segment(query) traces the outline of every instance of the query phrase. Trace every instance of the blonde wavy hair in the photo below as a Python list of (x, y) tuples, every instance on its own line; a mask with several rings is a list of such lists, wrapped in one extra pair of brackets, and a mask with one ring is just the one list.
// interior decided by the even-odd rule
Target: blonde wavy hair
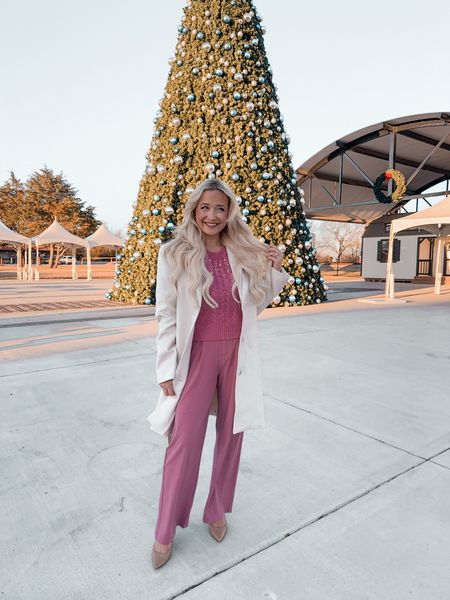
[[(221, 180), (216, 178), (211, 178), (199, 184), (191, 193), (185, 205), (183, 222), (174, 228), (175, 238), (164, 244), (164, 255), (171, 268), (172, 283), (176, 286), (182, 272), (189, 272), (192, 279), (192, 284), (189, 289), (190, 294), (195, 296), (195, 290), (201, 287), (203, 299), (213, 308), (217, 308), (217, 304), (210, 294), (210, 286), (213, 281), (213, 277), (206, 267), (205, 260), (206, 253), (203, 233), (196, 222), (195, 213), (198, 204), (204, 192), (211, 190), (218, 190), (224, 193), (228, 198), (228, 214), (225, 227), (220, 233), (221, 242), (234, 254), (236, 261), (248, 278), (249, 292), (256, 304), (263, 302), (264, 294), (265, 271), (268, 263), (265, 252), (264, 243), (260, 242), (253, 234), (249, 226), (244, 222), (235, 196), (230, 187)], [(233, 282), (232, 293), (234, 299), (239, 302), (235, 295), (235, 291), (238, 282)]]

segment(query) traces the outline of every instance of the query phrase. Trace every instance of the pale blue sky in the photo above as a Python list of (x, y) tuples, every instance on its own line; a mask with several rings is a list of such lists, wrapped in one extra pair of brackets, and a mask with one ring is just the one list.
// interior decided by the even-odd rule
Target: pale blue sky
[[(76, 0), (13, 0), (1, 0), (0, 17), (3, 26), (0, 38), (1, 73), (0, 116), (0, 181), (7, 179), (10, 169), (23, 179), (44, 165), (64, 174), (78, 189), (80, 197), (97, 208), (97, 216), (114, 229), (123, 228), (130, 218), (153, 129), (153, 120), (167, 79), (169, 58), (174, 52), (184, 0)], [(450, 110), (450, 81), (448, 73), (450, 3), (446, 0), (337, 1), (254, 0), (267, 30), (265, 41), (294, 158), (294, 168), (330, 142), (354, 130), (387, 119), (418, 113)]]

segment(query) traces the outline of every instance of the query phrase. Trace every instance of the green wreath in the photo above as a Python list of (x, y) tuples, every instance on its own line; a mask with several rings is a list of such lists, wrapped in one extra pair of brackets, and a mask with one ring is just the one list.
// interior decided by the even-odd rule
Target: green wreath
[[(386, 203), (397, 202), (403, 197), (406, 192), (406, 183), (404, 175), (400, 171), (393, 169), (389, 169), (377, 177), (373, 188), (376, 199), (381, 203)], [(382, 184), (392, 178), (396, 185), (395, 189), (392, 194), (386, 195), (381, 189)]]

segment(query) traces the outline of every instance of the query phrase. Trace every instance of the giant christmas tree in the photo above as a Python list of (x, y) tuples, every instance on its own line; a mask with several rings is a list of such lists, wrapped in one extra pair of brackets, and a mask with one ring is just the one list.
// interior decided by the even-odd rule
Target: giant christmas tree
[(164, 94), (156, 117), (152, 141), (147, 157), (148, 163), (140, 184), (138, 196), (122, 250), (119, 254), (114, 285), (108, 296), (113, 299), (136, 303), (154, 304), (157, 256), (160, 245), (172, 238), (174, 227), (183, 220), (184, 203), (194, 187), (208, 177), (219, 177), (229, 184), (238, 198), (243, 218), (258, 239), (278, 246), (284, 253), (283, 267), (293, 276), (273, 305), (298, 305), (318, 303), (325, 299), (325, 288), (312, 246), (310, 232), (304, 216), (302, 192), (298, 189), (288, 147), (289, 139), (284, 130), (271, 70), (265, 52), (261, 19), (251, 0), (191, 0), (185, 7), (174, 58), (170, 59), (170, 70)]

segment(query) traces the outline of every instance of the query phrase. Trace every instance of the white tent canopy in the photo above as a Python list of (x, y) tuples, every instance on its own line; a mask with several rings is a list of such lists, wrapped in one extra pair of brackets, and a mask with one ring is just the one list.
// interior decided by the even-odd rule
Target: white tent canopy
[(405, 229), (412, 228), (416, 228), (420, 227), (431, 233), (436, 234), (439, 238), (443, 233), (445, 237), (450, 235), (450, 195), (443, 200), (428, 208), (393, 221), (390, 228), (396, 233)]
[(395, 234), (406, 229), (413, 228), (421, 228), (430, 233), (435, 234), (438, 240), (436, 259), (435, 293), (439, 295), (442, 275), (443, 251), (443, 242), (444, 238), (450, 237), (450, 196), (447, 196), (444, 200), (428, 208), (396, 220), (391, 223), (388, 256), (386, 282), (386, 297), (393, 298), (394, 294), (393, 253), (394, 238)]
[[(59, 243), (67, 245), (72, 248), (72, 278), (77, 280), (76, 267), (76, 257), (75, 250), (76, 246), (86, 247), (87, 251), (87, 279), (92, 280), (91, 269), (90, 245), (88, 240), (79, 237), (72, 234), (68, 231), (59, 223), (55, 216), (55, 218), (52, 224), (40, 234), (32, 238), (33, 242), (36, 244), (37, 254), (39, 250), (39, 245), (46, 245), (54, 243)], [(38, 266), (36, 263), (35, 278), (39, 280), (39, 273)]]
[(29, 238), (17, 233), (9, 228), (0, 220), (0, 241), (10, 242), (24, 244), (29, 244), (31, 240)]
[[(0, 242), (7, 242), (17, 246), (17, 279), (31, 277), (31, 239), (16, 232), (9, 228), (0, 220)], [(28, 245), (28, 256), (25, 251), (25, 264), (23, 274), (21, 270), (21, 259), (19, 259), (20, 245)]]
[(91, 247), (103, 246), (108, 247), (122, 247), (122, 242), (120, 238), (111, 233), (104, 223), (95, 231), (95, 232), (86, 238), (89, 243)]

